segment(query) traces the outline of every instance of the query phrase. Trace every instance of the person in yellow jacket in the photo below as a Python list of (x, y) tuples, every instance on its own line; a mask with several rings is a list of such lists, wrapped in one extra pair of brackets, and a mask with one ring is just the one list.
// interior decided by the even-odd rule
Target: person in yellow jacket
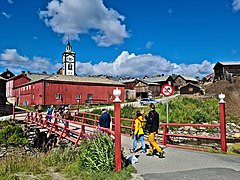
[(139, 153), (144, 153), (146, 152), (146, 148), (144, 140), (144, 131), (143, 129), (146, 123), (146, 121), (143, 116), (143, 114), (146, 112), (143, 110), (139, 111), (137, 111), (135, 121), (135, 127), (133, 141), (133, 148), (129, 151), (132, 153), (136, 152), (137, 144), (138, 141), (140, 141), (142, 146), (142, 151)]

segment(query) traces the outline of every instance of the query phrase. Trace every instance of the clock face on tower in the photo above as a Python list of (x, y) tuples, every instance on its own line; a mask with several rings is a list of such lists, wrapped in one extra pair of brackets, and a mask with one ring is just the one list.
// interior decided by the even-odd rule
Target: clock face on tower
[(74, 60), (75, 59), (71, 56), (67, 56), (66, 60), (70, 62), (73, 62)]

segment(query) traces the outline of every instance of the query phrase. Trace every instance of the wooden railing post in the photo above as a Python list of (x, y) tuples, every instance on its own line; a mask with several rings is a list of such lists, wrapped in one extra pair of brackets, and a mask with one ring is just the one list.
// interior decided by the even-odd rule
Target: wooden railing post
[(114, 110), (115, 128), (115, 169), (117, 172), (121, 170), (121, 160), (122, 162), (121, 155), (121, 126), (120, 117), (120, 113), (121, 105), (120, 107), (121, 99), (120, 101), (119, 97), (121, 94), (121, 90), (117, 89), (113, 90), (113, 95), (116, 97), (114, 101)]
[(97, 122), (98, 120), (97, 115), (95, 115), (94, 126), (97, 126)]
[(13, 119), (15, 119), (15, 103), (14, 101), (12, 109)]
[(76, 122), (77, 114), (78, 113), (74, 112), (74, 122)]
[(224, 102), (225, 95), (221, 93), (222, 94), (219, 94), (220, 101), (219, 101), (220, 117), (220, 130), (221, 144), (221, 148), (222, 152), (226, 153), (227, 151), (226, 135), (226, 128), (225, 113), (225, 100)]
[(82, 132), (81, 130), (82, 136), (85, 132), (85, 125), (84, 127), (85, 119), (85, 113), (83, 113), (82, 120), (82, 128), (81, 126)]
[(65, 119), (65, 128), (66, 136), (69, 137), (70, 136), (68, 128), (69, 128), (69, 121)]
[(162, 141), (163, 145), (166, 145), (167, 141), (167, 135), (166, 137), (167, 131), (167, 124), (163, 124), (163, 138), (162, 139), (163, 143)]

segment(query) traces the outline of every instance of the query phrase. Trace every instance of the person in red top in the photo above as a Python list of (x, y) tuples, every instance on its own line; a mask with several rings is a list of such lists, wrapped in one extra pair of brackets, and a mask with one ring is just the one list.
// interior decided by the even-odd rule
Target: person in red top
[(146, 152), (146, 148), (144, 140), (144, 134), (143, 127), (144, 127), (146, 122), (143, 116), (143, 114), (146, 112), (143, 110), (139, 111), (137, 111), (135, 121), (135, 127), (133, 141), (133, 148), (129, 151), (132, 153), (136, 152), (137, 142), (140, 141), (142, 146), (142, 151), (139, 153), (144, 153)]

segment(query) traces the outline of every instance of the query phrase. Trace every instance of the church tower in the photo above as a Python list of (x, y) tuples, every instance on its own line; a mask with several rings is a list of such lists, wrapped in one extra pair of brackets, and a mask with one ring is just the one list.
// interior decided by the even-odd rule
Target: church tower
[(72, 52), (72, 48), (69, 41), (68, 42), (68, 43), (66, 47), (66, 51), (62, 54), (62, 75), (74, 75), (76, 74), (75, 70), (76, 58), (76, 53)]

